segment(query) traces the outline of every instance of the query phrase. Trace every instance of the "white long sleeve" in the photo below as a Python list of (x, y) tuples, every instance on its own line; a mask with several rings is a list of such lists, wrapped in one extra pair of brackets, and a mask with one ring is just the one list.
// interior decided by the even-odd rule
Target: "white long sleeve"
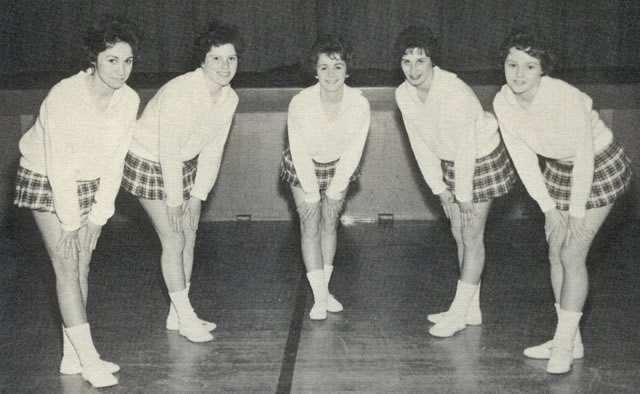
[(541, 79), (537, 94), (530, 108), (525, 110), (519, 106), (512, 91), (505, 84), (494, 99), (494, 107), (508, 149), (520, 176), (529, 193), (545, 212), (555, 207), (545, 185), (538, 164), (536, 154), (549, 159), (573, 163), (571, 194), (569, 212), (573, 217), (584, 217), (593, 179), (595, 154), (609, 144), (613, 137), (611, 131), (606, 127), (592, 107), (592, 101), (589, 96), (563, 81), (546, 76)]
[(455, 195), (457, 200), (467, 202), (473, 200), (473, 179), (476, 158), (490, 154), (500, 143), (500, 137), (497, 128), (497, 122), (493, 115), (484, 111), (473, 91), (453, 73), (434, 67), (434, 78), (425, 103), (418, 96), (416, 88), (406, 81), (396, 89), (396, 101), (401, 111), (406, 130), (418, 165), (425, 180), (434, 194), (440, 194), (446, 190), (441, 165), (442, 160), (454, 162), (455, 178)]
[(370, 107), (368, 101), (362, 94), (360, 90), (344, 86), (343, 98), (339, 112), (335, 119), (329, 120), (324, 113), (320, 99), (320, 88), (317, 84), (302, 91), (292, 99), (289, 108), (287, 128), (292, 159), (307, 202), (316, 202), (320, 200), (320, 192), (313, 162), (324, 163), (331, 162), (339, 159), (334, 177), (326, 192), (328, 197), (336, 199), (341, 197), (348, 185), (349, 179), (359, 164), (369, 130), (370, 120)]
[(100, 185), (95, 197), (96, 201), (89, 215), (89, 221), (102, 225), (114, 214), (114, 201), (120, 186), (125, 155), (131, 140), (132, 126), (135, 122), (139, 103), (138, 95), (126, 85), (115, 91), (106, 111), (102, 112), (96, 108), (90, 96), (87, 83), (90, 74), (83, 71), (61, 81), (53, 87), (41, 105), (40, 113), (33, 127), (27, 131), (20, 141), (21, 166), (35, 172), (46, 175), (51, 185), (55, 210), (63, 228), (67, 230), (74, 230), (82, 225), (77, 193), (77, 182), (99, 179)]
[(167, 206), (180, 206), (183, 202), (182, 168), (184, 162), (199, 156), (195, 185), (190, 194), (202, 200), (206, 200), (217, 178), (224, 148), (238, 103), (238, 96), (230, 86), (224, 87), (221, 96), (215, 104), (206, 88), (203, 71), (199, 68), (194, 71), (178, 76), (160, 88), (147, 105), (137, 124), (130, 150), (134, 153), (146, 159), (159, 162), (162, 170)]

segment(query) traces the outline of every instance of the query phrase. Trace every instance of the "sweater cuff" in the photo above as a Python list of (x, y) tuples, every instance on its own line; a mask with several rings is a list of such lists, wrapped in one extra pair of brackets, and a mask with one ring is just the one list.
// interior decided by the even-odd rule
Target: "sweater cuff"
[(67, 224), (61, 223), (61, 226), (63, 230), (68, 231), (73, 231), (78, 229), (82, 226), (81, 225), (80, 223)]
[(109, 218), (106, 218), (99, 215), (93, 211), (89, 213), (88, 218), (89, 220), (95, 224), (100, 225), (102, 226), (106, 224), (106, 223)]
[(179, 200), (175, 199), (171, 199), (167, 198), (165, 202), (167, 206), (172, 207), (178, 207), (182, 205), (183, 201), (182, 199)]
[(550, 198), (549, 199), (539, 203), (542, 212), (547, 212), (557, 208), (554, 200)]
[(578, 218), (584, 218), (586, 214), (586, 208), (584, 207), (578, 207), (570, 206), (569, 209), (569, 215)]
[(343, 192), (335, 192), (331, 190), (328, 189), (325, 193), (326, 196), (334, 200), (341, 200), (343, 197)]
[(195, 197), (201, 200), (202, 201), (206, 201), (206, 200), (208, 196), (207, 194), (204, 194), (194, 190), (193, 189), (190, 193), (191, 198), (192, 197)]
[(438, 195), (446, 191), (447, 189), (446, 185), (443, 182), (440, 186), (434, 187), (432, 188), (432, 192), (434, 195)]
[(316, 203), (320, 201), (321, 197), (319, 192), (314, 192), (316, 193), (310, 193), (305, 195), (304, 201), (308, 203)]

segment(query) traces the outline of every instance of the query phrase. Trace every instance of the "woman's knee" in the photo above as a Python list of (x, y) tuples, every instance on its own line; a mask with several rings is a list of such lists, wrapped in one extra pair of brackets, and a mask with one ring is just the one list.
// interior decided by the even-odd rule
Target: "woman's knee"
[(318, 221), (310, 220), (305, 222), (301, 222), (300, 227), (302, 237), (307, 238), (311, 238), (318, 237), (320, 234), (320, 224)]
[(484, 245), (484, 228), (477, 227), (472, 229), (466, 230), (461, 230), (461, 234), (460, 237), (462, 241), (464, 246), (471, 249), (480, 247)]
[(76, 260), (66, 258), (62, 253), (55, 252), (50, 255), (50, 257), (54, 270), (57, 279), (77, 279), (79, 276), (79, 262)]
[(581, 247), (569, 244), (569, 245), (563, 247), (561, 251), (560, 256), (562, 264), (565, 269), (582, 269), (586, 267), (586, 259), (588, 251)]
[(184, 234), (178, 232), (170, 231), (163, 231), (158, 233), (158, 234), (163, 250), (180, 250), (184, 249), (185, 243), (185, 238)]
[(463, 242), (462, 232), (460, 226), (458, 225), (454, 225), (452, 221), (451, 226), (451, 231), (452, 235), (456, 242), (457, 243), (459, 244)]

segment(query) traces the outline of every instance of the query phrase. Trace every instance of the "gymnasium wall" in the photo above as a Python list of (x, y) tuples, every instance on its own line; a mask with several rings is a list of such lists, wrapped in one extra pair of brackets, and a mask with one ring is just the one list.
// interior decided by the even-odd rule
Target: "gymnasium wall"
[[(202, 221), (234, 220), (250, 215), (252, 220), (292, 220), (294, 212), (288, 187), (278, 180), (280, 155), (286, 144), (286, 111), (289, 100), (300, 88), (239, 88), (240, 102), (227, 143), (218, 180), (203, 210)], [(434, 220), (442, 217), (438, 198), (432, 195), (422, 178), (410, 148), (400, 115), (394, 101), (394, 87), (363, 87), (364, 94), (371, 102), (372, 116), (370, 132), (361, 165), (362, 176), (359, 182), (351, 188), (344, 216), (357, 221), (377, 221), (379, 214), (392, 214), (395, 220)], [(47, 90), (0, 90), (0, 219), (11, 218), (16, 210), (11, 204), (13, 193), (13, 180), (18, 162), (18, 141), (21, 135), (33, 122)], [(634, 172), (640, 175), (640, 140), (637, 126), (640, 122), (640, 84), (587, 84), (578, 86), (593, 98), (605, 123), (610, 126), (632, 160)], [(515, 218), (536, 214), (538, 209), (520, 185), (513, 193), (501, 199), (499, 208), (504, 215)], [(136, 200), (121, 192), (117, 202), (117, 219), (127, 220), (134, 219), (141, 213)], [(634, 181), (631, 192), (622, 202), (626, 214), (635, 217), (640, 215), (640, 207), (635, 203), (640, 197), (638, 182)], [(487, 110), (491, 108), (491, 101), (498, 89), (499, 85), (472, 85), (474, 90)], [(152, 96), (156, 89), (139, 89), (143, 106)]]

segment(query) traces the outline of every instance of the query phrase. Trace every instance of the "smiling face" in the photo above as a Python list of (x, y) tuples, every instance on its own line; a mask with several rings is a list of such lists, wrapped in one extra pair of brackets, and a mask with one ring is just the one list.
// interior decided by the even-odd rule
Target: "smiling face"
[(505, 61), (504, 67), (506, 83), (513, 92), (515, 94), (528, 101), (533, 100), (538, 89), (543, 72), (540, 60), (526, 53), (527, 52), (511, 47)]
[(422, 48), (414, 48), (407, 50), (401, 59), (401, 67), (407, 81), (412, 85), (416, 87), (423, 87), (430, 84), (433, 76), (433, 64), (430, 57), (426, 55)]
[(133, 64), (133, 52), (131, 47), (128, 43), (122, 42), (117, 42), (98, 54), (94, 66), (94, 75), (107, 87), (113, 90), (117, 90), (125, 84), (131, 73)]
[(236, 73), (238, 64), (238, 57), (235, 48), (233, 44), (224, 44), (220, 46), (212, 46), (210, 50), (206, 55), (205, 59), (201, 66), (206, 77), (216, 85), (221, 87), (229, 85)]
[(322, 89), (328, 92), (338, 92), (344, 85), (345, 80), (347, 77), (347, 67), (345, 62), (341, 58), (339, 54), (329, 54), (321, 53), (318, 57), (318, 61), (316, 67), (316, 77), (318, 80)]

